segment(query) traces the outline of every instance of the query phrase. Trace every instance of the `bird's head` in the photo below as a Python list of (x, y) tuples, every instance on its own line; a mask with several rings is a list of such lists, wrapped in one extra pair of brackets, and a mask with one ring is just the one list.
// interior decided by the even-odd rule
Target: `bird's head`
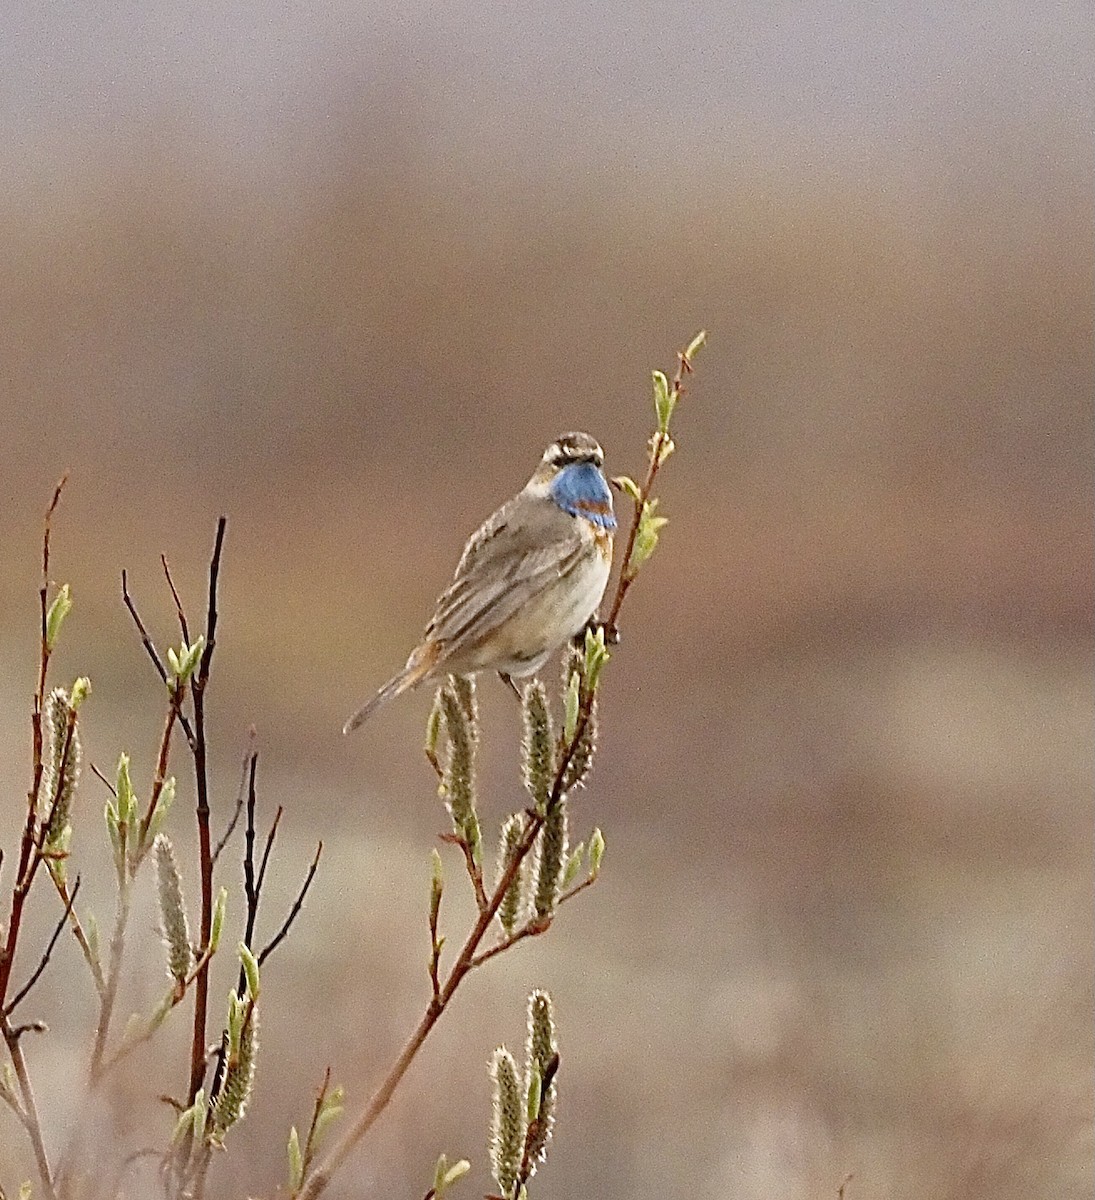
[(547, 448), (537, 469), (527, 485), (527, 490), (550, 498), (567, 512), (584, 517), (605, 528), (615, 528), (611, 493), (603, 473), (604, 455), (600, 445), (591, 435), (583, 432), (571, 432), (562, 435)]

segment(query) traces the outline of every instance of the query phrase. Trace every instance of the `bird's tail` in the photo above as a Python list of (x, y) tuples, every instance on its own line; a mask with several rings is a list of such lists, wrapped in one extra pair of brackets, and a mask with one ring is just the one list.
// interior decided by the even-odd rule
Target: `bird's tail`
[(343, 734), (348, 735), (359, 727), (380, 708), (388, 702), (420, 683), (430, 672), (439, 656), (440, 647), (434, 644), (428, 646), (424, 652), (416, 651), (402, 670), (380, 688), (378, 692), (346, 721), (343, 727)]

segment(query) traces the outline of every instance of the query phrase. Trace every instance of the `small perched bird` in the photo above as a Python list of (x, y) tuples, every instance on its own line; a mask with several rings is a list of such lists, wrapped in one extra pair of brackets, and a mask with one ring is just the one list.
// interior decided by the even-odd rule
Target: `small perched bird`
[(505, 677), (534, 675), (558, 648), (588, 623), (602, 599), (610, 573), (615, 518), (600, 445), (587, 433), (573, 432), (562, 435), (545, 452), (537, 469), (521, 491), (489, 517), (467, 542), (451, 583), (437, 603), (433, 616), (403, 669), (345, 723), (343, 733), (352, 732), (386, 702), (421, 683), (448, 673), (468, 675), (491, 669)]

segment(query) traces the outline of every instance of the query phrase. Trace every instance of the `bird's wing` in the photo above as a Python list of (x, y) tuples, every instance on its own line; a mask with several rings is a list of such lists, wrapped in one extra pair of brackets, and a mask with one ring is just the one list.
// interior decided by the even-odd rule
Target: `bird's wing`
[(579, 520), (562, 511), (547, 498), (518, 496), (499, 509), (468, 542), (449, 588), (442, 594), (424, 640), (467, 644), (475, 642), (487, 629), (496, 627), (539, 591), (566, 574), (588, 548)]

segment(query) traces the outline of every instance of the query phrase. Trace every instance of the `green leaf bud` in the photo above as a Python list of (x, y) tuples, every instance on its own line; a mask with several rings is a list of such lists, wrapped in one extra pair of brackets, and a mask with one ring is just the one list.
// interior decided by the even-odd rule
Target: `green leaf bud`
[(89, 678), (85, 676), (80, 676), (74, 682), (71, 691), (70, 705), (74, 710), (78, 710), (91, 692), (91, 683)]
[(577, 726), (580, 707), (580, 675), (575, 671), (569, 675), (564, 700), (564, 738), (567, 743), (572, 742)]
[(104, 817), (111, 843), (115, 867), (120, 878), (124, 874), (125, 866), (124, 846), (122, 836), (122, 829), (117, 812), (112, 801), (108, 800), (104, 807)]
[(639, 486), (634, 479), (625, 475), (621, 475), (613, 478), (612, 483), (616, 485), (619, 489), (627, 495), (637, 504), (641, 501), (641, 491)]
[(58, 591), (47, 612), (46, 619), (45, 638), (47, 650), (52, 652), (64, 622), (73, 605), (70, 586), (66, 583)]
[(183, 641), (178, 652), (169, 647), (166, 654), (173, 678), (171, 682), (172, 686), (186, 683), (191, 677), (198, 665), (205, 646), (205, 639), (203, 635), (199, 635), (195, 642), (189, 646)]
[(238, 946), (238, 953), (245, 972), (247, 983), (247, 995), (250, 1000), (257, 1000), (260, 990), (259, 966), (257, 960), (247, 945), (241, 941)]
[(150, 820), (148, 834), (153, 838), (162, 831), (176, 795), (176, 778), (172, 776), (166, 779), (162, 786)]
[(692, 339), (683, 353), (684, 358), (690, 363), (697, 353), (705, 346), (707, 338), (707, 332), (701, 329)]
[(530, 1063), (527, 1073), (526, 1096), (526, 1119), (528, 1124), (536, 1121), (540, 1113), (542, 1081), (539, 1066), (535, 1063)]
[(663, 433), (667, 432), (669, 424), (676, 401), (676, 396), (671, 390), (668, 379), (663, 372), (654, 369), (652, 376), (655, 408), (658, 428)]
[(471, 1168), (470, 1161), (461, 1159), (447, 1167), (439, 1181), (438, 1195), (440, 1196), (469, 1172)]
[(569, 855), (566, 862), (560, 886), (564, 890), (570, 886), (578, 876), (583, 861), (585, 848), (584, 843), (579, 843)]
[(329, 1128), (343, 1113), (344, 1089), (340, 1086), (334, 1088), (325, 1096), (316, 1119), (312, 1135), (312, 1145), (315, 1150), (322, 1142)]
[(214, 907), (211, 919), (210, 936), (208, 949), (210, 954), (215, 953), (218, 949), (226, 915), (226, 909), (228, 898), (228, 889), (221, 886), (214, 903)]
[(128, 824), (135, 810), (136, 804), (134, 791), (130, 776), (130, 759), (128, 755), (123, 753), (119, 758), (116, 780), (116, 794), (117, 818), (120, 825)]
[(288, 1182), (290, 1195), (294, 1195), (298, 1192), (303, 1181), (304, 1163), (299, 1136), (296, 1126), (291, 1126), (288, 1142), (289, 1175)]
[(610, 657), (610, 653), (606, 648), (604, 627), (600, 627), (595, 630), (591, 629), (586, 630), (584, 650), (584, 674), (586, 686), (591, 693), (596, 691), (602, 669)]
[(436, 928), (444, 887), (443, 865), (440, 853), (434, 847), (431, 851), (430, 917), (431, 928)]
[(590, 838), (589, 851), (589, 869), (591, 877), (596, 878), (599, 872), (605, 849), (605, 840), (600, 828), (595, 828)]

